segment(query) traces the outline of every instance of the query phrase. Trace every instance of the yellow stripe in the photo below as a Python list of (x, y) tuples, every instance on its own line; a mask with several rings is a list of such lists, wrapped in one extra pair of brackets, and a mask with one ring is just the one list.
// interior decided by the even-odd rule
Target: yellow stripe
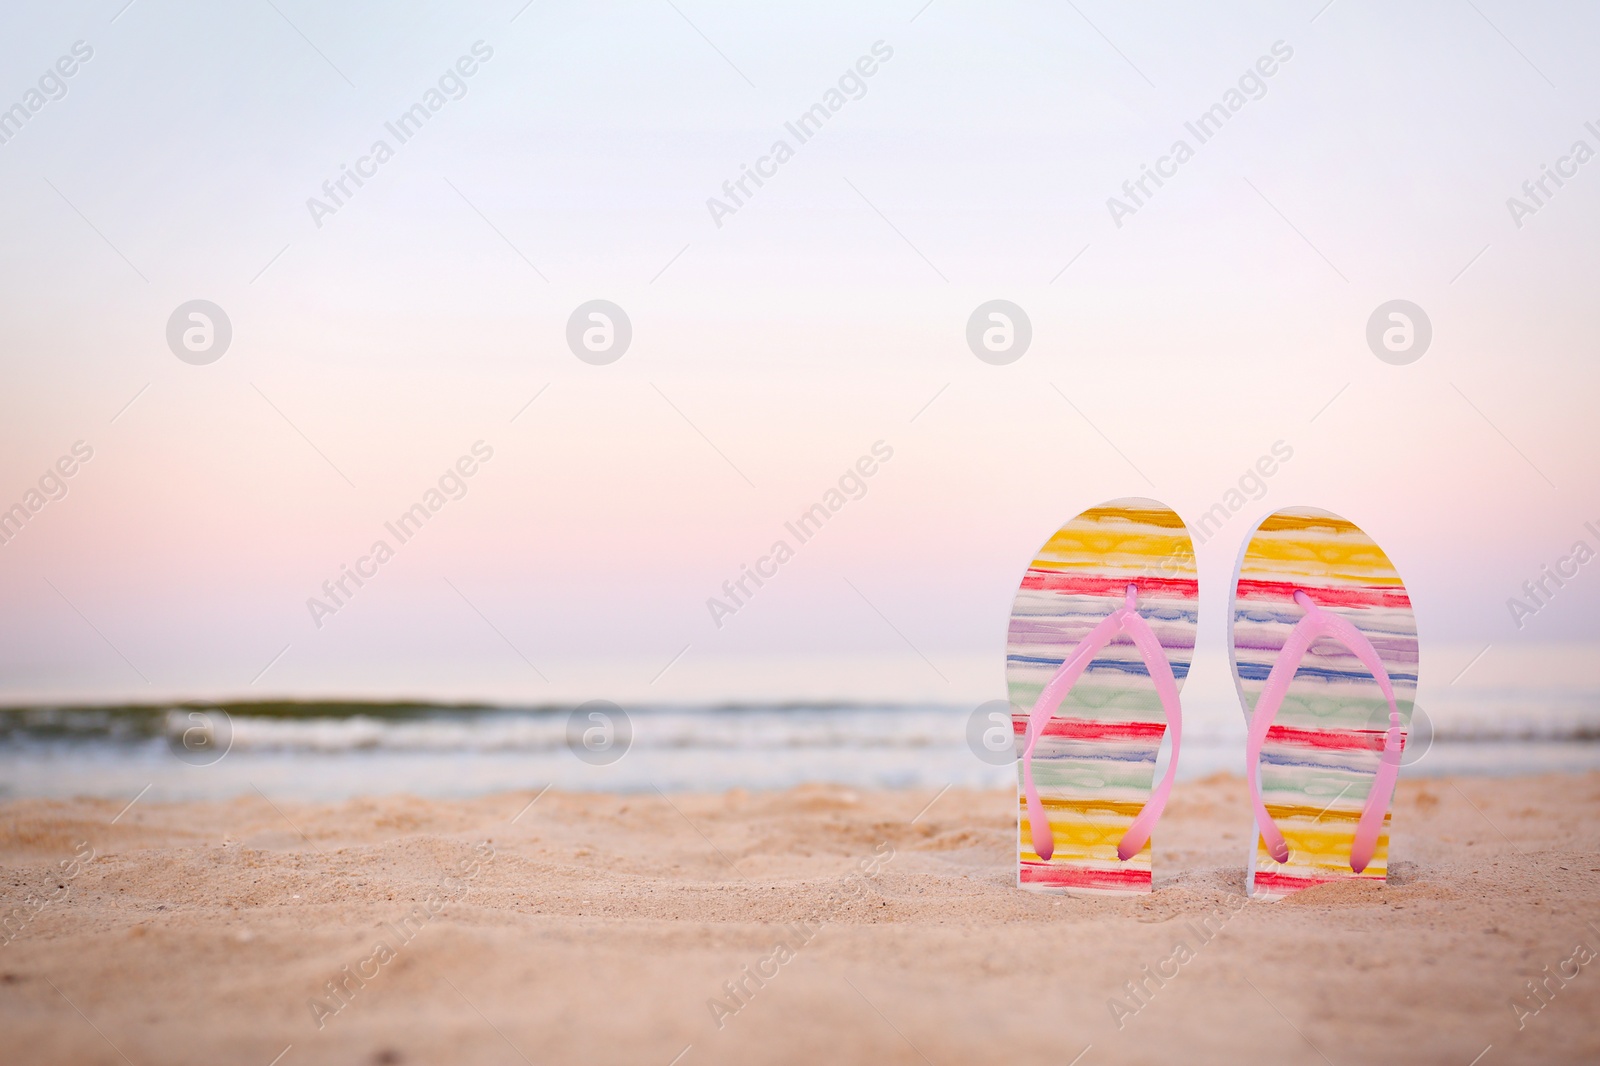
[[(1121, 864), (1116, 850), (1127, 830), (1127, 826), (1093, 821), (1073, 820), (1051, 817), (1051, 834), (1056, 846), (1050, 862), (1098, 862)], [(1025, 815), (1021, 820), (1019, 842), (1021, 855), (1025, 860), (1040, 861), (1033, 849), (1030, 822)], [(1152, 845), (1147, 841), (1142, 850), (1128, 861), (1128, 865), (1149, 867)]]
[(1268, 802), (1267, 809), (1273, 820), (1281, 826), (1287, 823), (1307, 821), (1315, 823), (1335, 824), (1347, 822), (1353, 825), (1359, 821), (1361, 809), (1334, 810), (1302, 805), (1279, 804)]
[(1392, 563), (1376, 544), (1365, 538), (1361, 540), (1323, 541), (1258, 536), (1251, 541), (1240, 575), (1260, 579), (1270, 579), (1285, 575), (1360, 582), (1380, 586), (1400, 586), (1402, 582)]
[(1359, 527), (1345, 519), (1324, 515), (1310, 515), (1291, 510), (1284, 510), (1273, 514), (1263, 521), (1259, 528), (1262, 532), (1277, 532), (1287, 530), (1302, 530), (1313, 529), (1324, 530), (1337, 534), (1355, 534), (1364, 536)]
[(1290, 863), (1281, 865), (1275, 863), (1263, 845), (1258, 850), (1257, 870), (1301, 877), (1315, 877), (1332, 880), (1342, 878), (1384, 878), (1387, 871), (1387, 838), (1381, 838), (1375, 847), (1373, 858), (1362, 874), (1358, 875), (1349, 866), (1349, 849), (1310, 853), (1300, 849), (1300, 845), (1286, 834), (1292, 851)]
[[(1333, 826), (1324, 824), (1333, 817), (1331, 813), (1323, 818), (1323, 823), (1286, 820), (1275, 814), (1274, 819), (1290, 850), (1290, 862), (1281, 866), (1271, 861), (1263, 841), (1258, 840), (1258, 856), (1266, 858), (1258, 867), (1292, 875), (1355, 876), (1349, 865), (1354, 836), (1355, 823), (1360, 816), (1358, 811), (1344, 819), (1349, 824)], [(1388, 837), (1387, 827), (1379, 836), (1367, 873), (1382, 873), (1386, 867)]]
[[(1052, 821), (1060, 817), (1085, 817), (1095, 814), (1116, 816), (1130, 823), (1143, 808), (1144, 803), (1140, 801), (1121, 802), (1109, 800), (1066, 799), (1041, 795), (1041, 802), (1048, 812), (1054, 815)], [(1019, 795), (1019, 806), (1026, 810), (1026, 797)]]
[(1041, 550), (1033, 565), (1035, 569), (1058, 570), (1078, 568), (1110, 569), (1120, 566), (1138, 566), (1161, 560), (1174, 572), (1193, 569), (1193, 549), (1189, 537), (1155, 532), (1136, 533), (1125, 530), (1113, 532), (1078, 526), (1067, 526), (1057, 531)]
[(1168, 509), (1091, 508), (1083, 513), (1079, 518), (1096, 522), (1112, 520), (1181, 530), (1185, 528), (1183, 521), (1176, 513)]

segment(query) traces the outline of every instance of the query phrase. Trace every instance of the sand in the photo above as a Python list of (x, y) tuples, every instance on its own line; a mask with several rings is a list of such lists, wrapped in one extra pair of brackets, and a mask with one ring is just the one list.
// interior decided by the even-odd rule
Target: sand
[[(865, 792), (819, 785), (779, 793), (671, 796), (526, 793), (450, 802), (395, 796), (316, 806), (250, 795), (229, 802), (135, 805), (112, 824), (121, 802), (18, 800), (0, 806), (0, 877), (12, 940), (0, 946), (0, 1055), (6, 1063), (640, 1063), (780, 1062), (895, 1063), (1439, 1062), (1453, 1065), (1600, 1061), (1600, 966), (1576, 945), (1600, 949), (1600, 775), (1403, 782), (1398, 795), (1389, 886), (1324, 885), (1281, 903), (1246, 903), (1241, 893), (1248, 820), (1244, 782), (1224, 776), (1178, 786), (1156, 837), (1156, 892), (1133, 900), (1027, 895), (1014, 887), (1011, 793)], [(1569, 979), (1549, 978), (1542, 1006), (1525, 985), (1564, 968)]]

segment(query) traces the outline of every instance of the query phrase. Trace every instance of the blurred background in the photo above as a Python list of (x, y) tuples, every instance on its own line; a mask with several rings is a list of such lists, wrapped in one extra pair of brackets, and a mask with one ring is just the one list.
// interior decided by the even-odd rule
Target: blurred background
[[(1311, 3), (1225, 7), (931, 3), (738, 5), (699, 2), (344, 5), (109, 0), (13, 11), (0, 44), (0, 290), (0, 508), (16, 508), (0, 549), (0, 787), (12, 794), (203, 795), (257, 787), (307, 795), (525, 787), (710, 788), (828, 779), (865, 784), (1005, 783), (1012, 771), (973, 757), (968, 716), (1003, 693), (1003, 642), (1012, 595), (1033, 552), (1063, 520), (1107, 498), (1152, 495), (1204, 528), (1201, 651), (1185, 693), (1195, 773), (1242, 769), (1242, 726), (1223, 647), (1231, 565), (1256, 519), (1283, 505), (1323, 506), (1364, 526), (1405, 575), (1424, 642), (1419, 697), (1438, 738), (1415, 772), (1600, 765), (1600, 502), (1595, 427), (1600, 110), (1590, 55), (1600, 13), (1571, 5)], [(568, 712), (595, 699), (628, 709), (634, 751), (599, 767), (572, 756)], [(877, 446), (892, 453), (810, 540), (785, 530)], [(969, 318), (991, 300), (1014, 303), (1028, 322), (1001, 360), (968, 344)], [(575, 314), (596, 299), (620, 308), (629, 328), (600, 355), (568, 343)], [(190, 701), (230, 745), (220, 762), (173, 748), (192, 723)], [(794, 555), (735, 601), (725, 589), (782, 538)], [(433, 489), (442, 504), (404, 544), (387, 527)], [(1410, 346), (1375, 344), (1400, 299)], [(1267, 478), (1248, 476), (1276, 445), (1293, 453)], [(477, 445), (474, 475), (439, 483)]]

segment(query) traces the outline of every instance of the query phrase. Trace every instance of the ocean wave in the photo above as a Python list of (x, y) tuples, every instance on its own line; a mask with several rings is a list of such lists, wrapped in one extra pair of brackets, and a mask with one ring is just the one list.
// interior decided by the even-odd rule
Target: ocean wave
[[(743, 713), (661, 713), (632, 715), (632, 745), (638, 749), (755, 750), (770, 749), (919, 748), (948, 745), (951, 735), (949, 715), (881, 711), (867, 714), (789, 712)], [(432, 751), (554, 751), (567, 747), (567, 722), (564, 715), (489, 715), (469, 718), (392, 722), (361, 716), (344, 719), (314, 719), (299, 721), (243, 717), (233, 719), (233, 746), (237, 749), (338, 751), (368, 749)]]
[[(172, 743), (194, 728), (228, 731), (230, 749), (269, 752), (554, 752), (566, 748), (569, 708), (452, 708), (395, 704), (354, 706), (322, 705), (286, 712), (192, 706), (127, 708), (53, 707), (0, 710), (0, 744), (137, 745)], [(753, 751), (952, 748), (964, 745), (969, 706), (810, 706), (628, 707), (635, 748), (668, 751)], [(1533, 701), (1523, 696), (1509, 694), (1424, 706), (1434, 740), (1467, 742), (1600, 741), (1600, 697), (1582, 695)], [(1227, 714), (1191, 714), (1184, 725), (1186, 744), (1232, 744), (1243, 729), (1240, 718)]]

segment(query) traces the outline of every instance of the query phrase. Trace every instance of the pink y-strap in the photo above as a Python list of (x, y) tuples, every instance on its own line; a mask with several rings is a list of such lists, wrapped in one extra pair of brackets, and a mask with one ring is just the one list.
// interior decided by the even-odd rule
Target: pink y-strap
[(1280, 863), (1288, 862), (1289, 848), (1262, 800), (1259, 779), (1259, 763), (1265, 739), (1303, 657), (1317, 638), (1330, 635), (1345, 645), (1371, 673), (1389, 704), (1390, 716), (1379, 768), (1357, 825), (1350, 858), (1351, 869), (1359, 875), (1369, 866), (1397, 778), (1405, 739), (1391, 683), (1381, 659), (1371, 642), (1348, 620), (1320, 609), (1304, 591), (1296, 590), (1293, 598), (1306, 612), (1288, 636), (1256, 702), (1248, 733), (1247, 766), (1256, 822), (1273, 858)]
[(1099, 652), (1120, 633), (1126, 633), (1139, 651), (1163, 705), (1173, 743), (1171, 758), (1165, 775), (1118, 845), (1118, 858), (1125, 862), (1142, 850), (1169, 797), (1175, 774), (1181, 740), (1181, 710), (1177, 686), (1165, 651), (1136, 608), (1137, 586), (1131, 582), (1126, 589), (1125, 602), (1081, 640), (1042, 689), (1029, 717), (1026, 746), (1022, 757), (1024, 786), (1034, 852), (1047, 862), (1053, 854), (1054, 836), (1033, 779), (1032, 762), (1035, 745), (1063, 699)]

